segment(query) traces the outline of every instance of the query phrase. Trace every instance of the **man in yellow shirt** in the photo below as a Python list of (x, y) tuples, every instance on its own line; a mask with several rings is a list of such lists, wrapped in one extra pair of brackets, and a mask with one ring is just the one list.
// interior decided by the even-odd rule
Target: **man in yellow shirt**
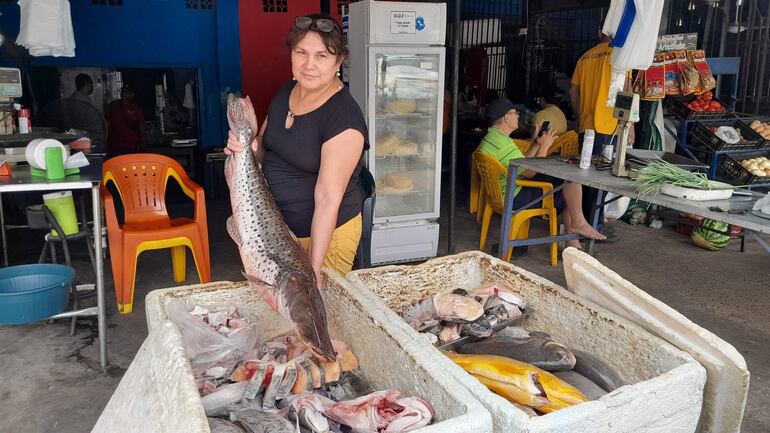
[[(618, 122), (613, 116), (613, 108), (606, 105), (612, 73), (611, 57), (612, 49), (609, 44), (609, 39), (606, 35), (602, 35), (602, 42), (585, 52), (577, 62), (571, 81), (570, 96), (572, 107), (579, 124), (578, 130), (580, 138), (580, 145), (582, 151), (583, 133), (588, 129), (595, 130), (595, 137), (593, 147), (593, 155), (599, 155), (605, 146), (611, 144)], [(595, 206), (598, 190), (592, 189), (585, 189), (583, 210), (586, 215), (591, 215), (591, 210)], [(629, 133), (629, 144), (634, 142), (633, 127)], [(602, 225), (603, 213), (603, 208), (599, 208), (600, 225)]]
[[(612, 49), (609, 45), (609, 38), (602, 34), (602, 42), (585, 52), (577, 62), (571, 81), (570, 96), (572, 108), (579, 123), (579, 133), (583, 134), (586, 129), (593, 129), (596, 134), (593, 150), (595, 155), (600, 153), (603, 145), (608, 143), (617, 128), (618, 122), (613, 116), (613, 108), (606, 105), (612, 73), (612, 67), (610, 62)], [(629, 142), (633, 143), (634, 139), (633, 128), (629, 134)], [(630, 80), (626, 79), (626, 89), (630, 88)]]

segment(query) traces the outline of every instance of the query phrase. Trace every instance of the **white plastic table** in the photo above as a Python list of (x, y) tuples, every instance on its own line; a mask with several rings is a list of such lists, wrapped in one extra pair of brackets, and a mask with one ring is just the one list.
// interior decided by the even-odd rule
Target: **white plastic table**
[(99, 187), (101, 180), (101, 162), (97, 160), (90, 160), (90, 165), (82, 168), (79, 174), (69, 176), (61, 180), (48, 180), (44, 178), (31, 176), (28, 166), (14, 166), (12, 176), (0, 176), (0, 228), (5, 266), (8, 266), (8, 253), (5, 229), (5, 221), (2, 200), (2, 194), (20, 192), (73, 190), (91, 190), (93, 216), (93, 224), (96, 276), (97, 307), (62, 313), (52, 317), (57, 318), (98, 315), (98, 335), (100, 350), (100, 363), (103, 368), (107, 365), (106, 334), (106, 323), (103, 270), (102, 239), (101, 201)]
[[(646, 197), (641, 200), (657, 205), (742, 227), (746, 230), (746, 236), (754, 239), (770, 254), (770, 246), (755, 233), (770, 234), (770, 220), (750, 213), (754, 203), (763, 194), (747, 192), (751, 196), (735, 195), (727, 200), (703, 201), (693, 201), (660, 194), (653, 198)], [(575, 183), (632, 198), (638, 198), (636, 182), (630, 179), (613, 176), (609, 170), (599, 171), (593, 166), (586, 170), (580, 169), (577, 163), (568, 163), (565, 157), (552, 157), (548, 158), (523, 158), (511, 160), (508, 169), (508, 179), (516, 179), (519, 170), (530, 170), (564, 180), (564, 184), (555, 187), (551, 194), (561, 190), (569, 182)], [(508, 182), (505, 198), (504, 215), (510, 215), (502, 218), (498, 256), (504, 260), (507, 249), (516, 246), (551, 242), (577, 238), (574, 234), (523, 240), (508, 240), (511, 217), (521, 210), (531, 207), (543, 199), (537, 199), (514, 212), (513, 207), (513, 182)], [(598, 212), (594, 211), (589, 220), (596, 229), (598, 225)], [(597, 194), (596, 210), (602, 205), (602, 194)], [(594, 241), (589, 241), (588, 253), (592, 253)], [(718, 207), (721, 211), (711, 210)]]

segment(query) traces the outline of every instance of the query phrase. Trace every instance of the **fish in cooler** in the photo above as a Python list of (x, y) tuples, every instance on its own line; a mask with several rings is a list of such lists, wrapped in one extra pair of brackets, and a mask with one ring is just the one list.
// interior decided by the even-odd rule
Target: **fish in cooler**
[(448, 352), (442, 352), (447, 356), (491, 390), (512, 402), (532, 407), (543, 413), (548, 413), (587, 401), (586, 397), (576, 388), (548, 372), (528, 364), (505, 357), (493, 355), (467, 355)]
[(496, 336), (482, 341), (467, 343), (457, 349), (463, 354), (482, 354), (503, 356), (527, 363), (550, 372), (571, 370), (575, 366), (576, 360), (572, 352), (562, 345), (545, 338), (528, 336), (523, 338), (504, 336)]

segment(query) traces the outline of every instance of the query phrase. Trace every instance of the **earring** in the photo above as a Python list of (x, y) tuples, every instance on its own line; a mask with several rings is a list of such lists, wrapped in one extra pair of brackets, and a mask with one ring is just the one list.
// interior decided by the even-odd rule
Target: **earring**
[(336, 73), (337, 77), (340, 77), (341, 75), (340, 71), (337, 71)]
[(292, 80), (295, 81), (296, 81), (296, 77), (292, 77)]

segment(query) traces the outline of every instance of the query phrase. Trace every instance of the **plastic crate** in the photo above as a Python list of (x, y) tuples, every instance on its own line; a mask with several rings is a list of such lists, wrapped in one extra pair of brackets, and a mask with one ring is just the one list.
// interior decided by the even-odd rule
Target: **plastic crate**
[(763, 149), (739, 155), (733, 155), (727, 154), (722, 156), (719, 163), (719, 172), (720, 176), (733, 185), (744, 186), (763, 184), (770, 184), (770, 177), (766, 176), (758, 176), (753, 174), (744, 168), (740, 163), (741, 161), (761, 156), (770, 157), (770, 149)]
[[(749, 126), (754, 120), (758, 120), (764, 124), (770, 124), (770, 119), (766, 118), (757, 118), (751, 117), (750, 120), (744, 120), (744, 124), (745, 122)], [(765, 139), (764, 142), (757, 148), (770, 148), (770, 140)]]
[[(707, 147), (714, 151), (745, 150), (753, 149), (761, 147), (766, 143), (763, 137), (762, 137), (742, 121), (738, 120), (731, 122), (727, 122), (721, 125), (715, 125), (707, 126), (699, 122), (695, 124), (691, 131), (693, 142)], [(716, 126), (731, 126), (737, 130), (743, 139), (737, 143), (727, 143), (712, 132), (710, 128)]]
[[(683, 105), (694, 100), (696, 95), (688, 95), (686, 96), (666, 96), (664, 100), (664, 107), (672, 114), (678, 118), (684, 120), (696, 120), (721, 119), (729, 117), (731, 112), (729, 108), (724, 104), (722, 104), (727, 110), (723, 112), (696, 112)], [(712, 99), (721, 103), (717, 98)]]

